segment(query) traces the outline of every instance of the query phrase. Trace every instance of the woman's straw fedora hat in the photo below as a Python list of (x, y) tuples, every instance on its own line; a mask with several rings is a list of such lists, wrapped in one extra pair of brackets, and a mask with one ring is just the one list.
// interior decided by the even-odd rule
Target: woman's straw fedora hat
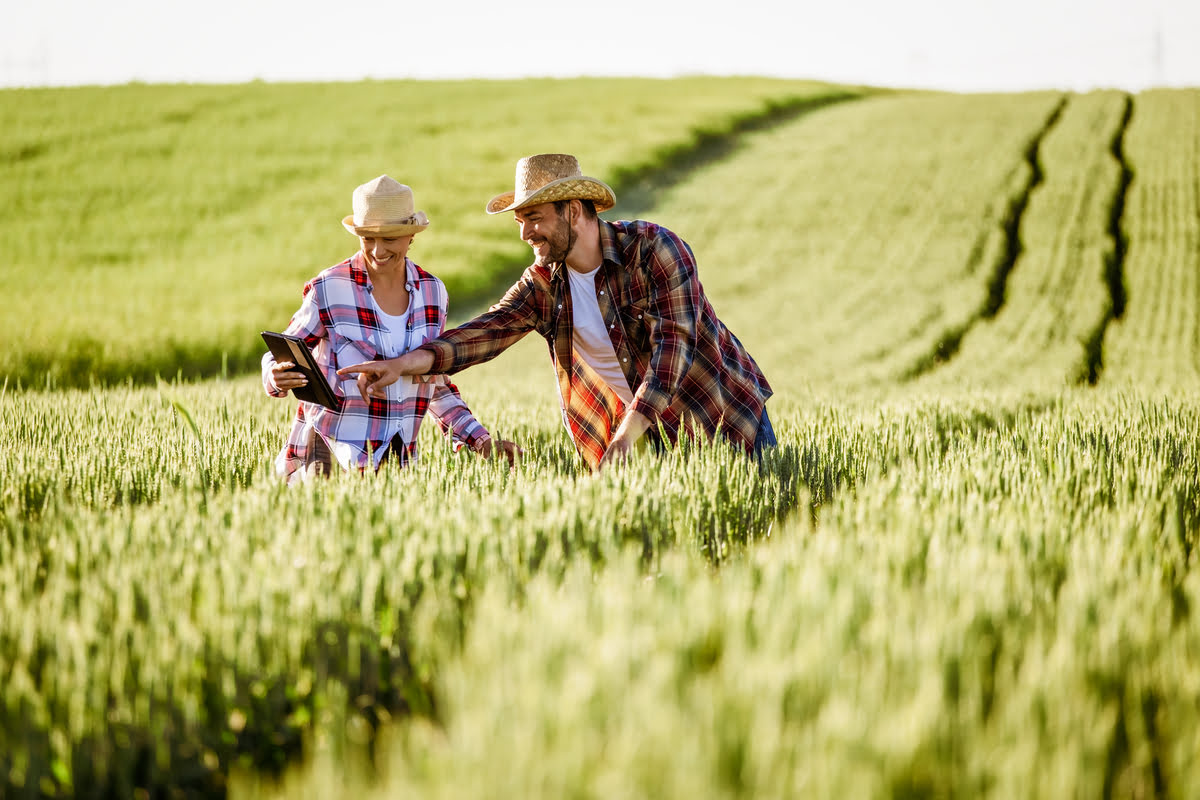
[(485, 208), (488, 214), (497, 214), (533, 205), (570, 199), (583, 199), (593, 201), (597, 211), (605, 211), (615, 206), (615, 195), (612, 189), (602, 181), (582, 175), (578, 160), (571, 154), (540, 154), (522, 158), (517, 163), (515, 181), (515, 191), (503, 193), (491, 199)]
[(397, 237), (416, 233), (428, 227), (429, 221), (424, 212), (414, 210), (413, 194), (410, 187), (399, 183), (385, 174), (354, 189), (352, 202), (353, 214), (346, 217), (341, 221), (348, 231), (359, 236)]

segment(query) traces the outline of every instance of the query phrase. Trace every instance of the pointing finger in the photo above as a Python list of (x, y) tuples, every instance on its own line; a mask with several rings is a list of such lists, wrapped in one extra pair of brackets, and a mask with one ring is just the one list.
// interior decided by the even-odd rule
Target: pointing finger
[(375, 365), (374, 361), (368, 361), (360, 364), (343, 367), (337, 370), (338, 376), (360, 375), (372, 371)]

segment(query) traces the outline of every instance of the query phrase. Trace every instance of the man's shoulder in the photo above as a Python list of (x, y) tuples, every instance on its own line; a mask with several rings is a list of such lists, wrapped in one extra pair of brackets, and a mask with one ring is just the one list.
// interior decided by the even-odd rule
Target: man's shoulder
[(539, 287), (549, 286), (554, 272), (553, 267), (535, 263), (527, 266), (518, 282), (519, 283), (531, 283)]
[(687, 245), (684, 239), (672, 230), (661, 224), (646, 220), (637, 219), (605, 222), (612, 230), (612, 243), (619, 249), (627, 251), (632, 248), (639, 248), (644, 245), (655, 249), (664, 245), (674, 248)]
[(671, 230), (657, 223), (641, 219), (604, 222), (611, 234), (604, 241), (605, 257), (622, 263), (640, 262), (652, 253), (666, 254), (668, 258), (678, 258), (681, 253), (690, 252), (687, 243)]
[(630, 237), (639, 237), (650, 238), (672, 233), (667, 228), (654, 222), (640, 219), (632, 220), (618, 220), (605, 223), (611, 226), (617, 238)]

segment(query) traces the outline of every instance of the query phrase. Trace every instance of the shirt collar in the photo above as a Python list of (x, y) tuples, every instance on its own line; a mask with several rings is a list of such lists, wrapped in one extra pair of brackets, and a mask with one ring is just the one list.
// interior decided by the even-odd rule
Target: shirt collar
[[(621, 252), (618, 245), (616, 228), (610, 223), (602, 219), (598, 219), (601, 252), (602, 256), (601, 267), (610, 262), (617, 264), (621, 264)], [(565, 279), (567, 267), (565, 260), (554, 264), (551, 268), (551, 279)]]
[(600, 219), (599, 224), (600, 242), (603, 262), (621, 263), (621, 254), (617, 239), (617, 230), (610, 222)]

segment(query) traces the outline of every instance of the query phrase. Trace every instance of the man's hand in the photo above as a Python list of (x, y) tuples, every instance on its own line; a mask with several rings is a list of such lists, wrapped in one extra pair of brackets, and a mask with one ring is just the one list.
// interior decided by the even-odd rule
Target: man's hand
[(339, 369), (337, 374), (342, 377), (357, 375), (357, 387), (364, 401), (369, 402), (370, 397), (383, 397), (385, 388), (403, 376), (426, 374), (432, 366), (434, 357), (433, 353), (427, 350), (417, 349), (390, 360), (370, 361)]
[(491, 438), (485, 440), (477, 447), (477, 452), (482, 456), (488, 458), (495, 456), (505, 458), (508, 462), (510, 469), (515, 468), (516, 463), (523, 457), (524, 453), (523, 449), (513, 442), (506, 440), (497, 440), (494, 445)]
[(598, 471), (602, 471), (613, 464), (622, 463), (627, 459), (635, 444), (651, 425), (650, 420), (638, 412), (630, 410), (620, 424), (598, 465)]

